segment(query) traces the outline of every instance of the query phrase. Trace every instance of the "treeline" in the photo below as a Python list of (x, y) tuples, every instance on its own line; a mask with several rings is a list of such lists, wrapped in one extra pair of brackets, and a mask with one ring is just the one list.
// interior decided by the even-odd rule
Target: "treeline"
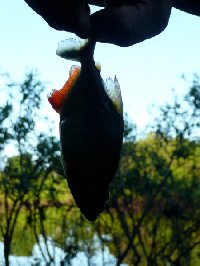
[[(114, 255), (113, 265), (146, 265), (150, 266), (175, 265), (187, 266), (200, 265), (200, 143), (199, 139), (200, 127), (200, 80), (198, 76), (194, 77), (185, 96), (181, 99), (175, 96), (173, 101), (158, 108), (156, 112), (157, 116), (153, 123), (149, 126), (146, 134), (140, 135), (137, 131), (136, 125), (130, 123), (125, 115), (125, 124), (124, 141), (119, 168), (115, 178), (111, 186), (110, 201), (105, 210), (93, 224), (83, 218), (73, 200), (63, 173), (60, 158), (59, 140), (51, 134), (51, 120), (45, 132), (36, 131), (37, 122), (41, 119), (37, 110), (41, 107), (41, 96), (45, 88), (44, 84), (39, 80), (36, 72), (29, 72), (22, 83), (8, 82), (2, 89), (9, 94), (8, 101), (0, 107), (0, 152), (1, 156), (0, 185), (0, 241), (4, 242), (4, 251), (5, 265), (9, 266), (9, 254), (31, 255), (34, 243), (38, 244), (41, 259), (48, 265), (54, 264), (56, 260), (54, 251), (59, 247), (63, 250), (59, 261), (60, 265), (70, 265), (75, 257), (81, 252), (85, 254), (88, 265), (94, 265), (92, 259), (97, 250), (103, 252), (108, 248), (110, 253)], [(8, 147), (13, 147), (16, 155), (11, 157), (7, 156)], [(103, 255), (102, 266), (107, 265), (108, 261)], [(41, 265), (39, 257), (34, 265)]]

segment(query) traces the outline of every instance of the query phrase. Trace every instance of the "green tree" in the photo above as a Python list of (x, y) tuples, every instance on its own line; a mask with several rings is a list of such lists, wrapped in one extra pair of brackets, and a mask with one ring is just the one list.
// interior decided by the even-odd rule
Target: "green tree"
[[(67, 185), (66, 179), (63, 175), (61, 161), (59, 141), (55, 137), (50, 135), (51, 131), (43, 132), (36, 131), (36, 123), (45, 118), (41, 118), (38, 111), (41, 105), (41, 97), (45, 88), (42, 82), (38, 80), (38, 76), (36, 72), (29, 72), (22, 83), (10, 82), (4, 87), (9, 95), (7, 103), (0, 108), (1, 112), (0, 117), (0, 151), (1, 157), (0, 188), (0, 201), (1, 205), (0, 214), (0, 236), (4, 242), (4, 254), (6, 266), (9, 266), (9, 255), (11, 252), (23, 255), (31, 254), (32, 245), (37, 243), (44, 261), (47, 263), (55, 262), (55, 254), (49, 244), (49, 239), (51, 239), (51, 246), (57, 247), (61, 247), (66, 254), (61, 261), (69, 263), (75, 257), (78, 251), (82, 251), (87, 255), (89, 263), (90, 257), (94, 254), (93, 241), (93, 232), (87, 222), (82, 218), (78, 209), (75, 205)], [(6, 153), (6, 147), (14, 147), (15, 156), (9, 157)], [(43, 244), (41, 244), (41, 236), (43, 240)]]
[(183, 100), (174, 96), (174, 100), (171, 104), (167, 104), (160, 107), (160, 113), (145, 138), (139, 138), (133, 126), (131, 135), (131, 127), (126, 126), (125, 133), (129, 133), (125, 138), (119, 170), (112, 185), (110, 206), (97, 224), (97, 230), (102, 241), (109, 246), (110, 250), (117, 258), (117, 266), (124, 262), (133, 265), (181, 265), (198, 265), (200, 260), (198, 256), (200, 241), (199, 219), (200, 215), (199, 201), (200, 197), (200, 145), (198, 136), (200, 123), (199, 124), (200, 106), (200, 82), (198, 76), (195, 76), (192, 84)]
[[(0, 133), (1, 150), (2, 154), (7, 144), (13, 144), (17, 150), (18, 156), (11, 158), (4, 157), (4, 163), (3, 160), (3, 156), (1, 157), (2, 161), (1, 181), (1, 194), (3, 198), (3, 206), (1, 215), (2, 217), (0, 224), (1, 231), (4, 241), (4, 254), (6, 266), (9, 265), (9, 256), (12, 239), (19, 214), (23, 204), (27, 197), (31, 179), (35, 178), (33, 171), (32, 159), (29, 153), (31, 144), (30, 140), (35, 126), (35, 119), (36, 111), (40, 106), (40, 96), (44, 88), (41, 82), (36, 79), (36, 73), (31, 72), (26, 75), (25, 79), (22, 84), (13, 83), (7, 84), (6, 89), (9, 94), (10, 91), (10, 96), (5, 106), (1, 107), (1, 115), (0, 122), (1, 126)], [(18, 102), (13, 103), (17, 97)]]
[[(55, 263), (55, 254), (54, 250), (58, 247), (62, 249), (64, 254), (60, 261), (61, 265), (69, 265), (81, 250), (85, 254), (88, 260), (88, 265), (92, 265), (92, 258), (98, 249), (97, 240), (100, 244), (103, 252), (107, 246), (116, 259), (116, 266), (125, 263), (132, 265), (180, 265), (187, 266), (200, 264), (200, 209), (199, 205), (200, 195), (200, 144), (198, 135), (200, 131), (200, 81), (198, 76), (194, 76), (194, 80), (183, 100), (175, 96), (173, 102), (159, 107), (159, 113), (153, 124), (149, 125), (147, 134), (140, 135), (135, 125), (129, 123), (126, 116), (125, 121), (124, 141), (119, 168), (111, 187), (110, 202), (95, 223), (89, 223), (81, 215), (73, 200), (65, 179), (60, 161), (60, 154), (59, 141), (48, 132), (39, 132), (35, 131), (41, 100), (41, 95), (45, 86), (39, 81), (36, 72), (30, 72), (25, 76), (25, 80), (20, 84), (13, 82), (6, 86), (6, 90), (11, 94), (4, 106), (0, 106), (0, 152), (1, 156), (0, 189), (0, 236), (4, 242), (4, 253), (6, 266), (9, 265), (9, 254), (13, 252), (20, 254), (20, 241), (28, 244), (24, 245), (25, 254), (31, 254), (32, 244), (37, 243), (44, 261), (48, 264)], [(15, 155), (11, 157), (7, 156), (6, 151), (8, 145), (14, 146)], [(102, 262), (106, 266), (106, 259)], [(42, 236), (43, 246), (40, 240)]]

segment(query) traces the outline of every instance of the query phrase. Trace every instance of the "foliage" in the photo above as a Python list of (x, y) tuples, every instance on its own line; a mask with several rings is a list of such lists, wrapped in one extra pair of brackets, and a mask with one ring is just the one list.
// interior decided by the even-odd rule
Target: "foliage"
[[(59, 141), (48, 132), (39, 132), (35, 131), (36, 123), (39, 119), (38, 112), (41, 102), (40, 96), (45, 87), (38, 79), (36, 73), (32, 72), (25, 75), (25, 80), (21, 84), (13, 83), (8, 84), (7, 90), (15, 91), (4, 105), (0, 107), (0, 151), (1, 155), (0, 190), (0, 237), (4, 242), (5, 248), (4, 253), (6, 265), (9, 265), (8, 254), (13, 253), (20, 255), (30, 255), (34, 244), (37, 243), (42, 257), (46, 264), (56, 261), (55, 254), (56, 248), (61, 248), (63, 253), (60, 259), (60, 265), (70, 265), (75, 257), (82, 251), (87, 258), (88, 265), (92, 265), (92, 258), (99, 249), (99, 242), (103, 254), (106, 247), (116, 258), (116, 266), (124, 263), (131, 265), (200, 265), (200, 209), (199, 205), (200, 195), (200, 144), (198, 135), (200, 127), (199, 119), (200, 113), (200, 81), (198, 76), (194, 76), (193, 82), (184, 98), (181, 99), (174, 95), (174, 101), (159, 107), (159, 113), (146, 136), (138, 136), (136, 125), (129, 122), (126, 116), (125, 121), (124, 141), (119, 168), (111, 187), (110, 202), (95, 223), (88, 223), (80, 213), (73, 200), (63, 173), (60, 161), (60, 154)], [(6, 155), (6, 147), (11, 144), (15, 147), (16, 155), (10, 157)], [(107, 262), (105, 258), (102, 264), (106, 266)], [(41, 236), (43, 240), (41, 245)]]
[(172, 103), (160, 107), (160, 114), (153, 125), (150, 133), (143, 139), (138, 139), (135, 137), (133, 141), (125, 141), (122, 153), (121, 163), (115, 180), (112, 187), (112, 200), (104, 219), (99, 225), (103, 224), (104, 230), (100, 234), (106, 233), (110, 235), (109, 244), (110, 250), (117, 256), (118, 260), (117, 266), (123, 261), (131, 265), (167, 265), (195, 265), (199, 264), (199, 259), (197, 255), (199, 251), (200, 237), (200, 233), (199, 226), (200, 208), (198, 203), (200, 198), (200, 146), (198, 134), (199, 128), (199, 118), (200, 106), (198, 103), (200, 96), (200, 87), (199, 78), (195, 75), (193, 83), (184, 99), (180, 101), (176, 96)]

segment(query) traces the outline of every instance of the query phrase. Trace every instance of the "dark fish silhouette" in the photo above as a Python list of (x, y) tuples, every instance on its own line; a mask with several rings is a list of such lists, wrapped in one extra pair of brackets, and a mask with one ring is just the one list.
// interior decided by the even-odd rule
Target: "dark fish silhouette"
[(116, 78), (114, 80), (108, 79), (105, 84), (100, 75), (100, 67), (95, 65), (93, 57), (95, 42), (89, 41), (82, 44), (74, 39), (70, 39), (60, 43), (57, 52), (58, 55), (64, 58), (79, 61), (81, 62), (81, 68), (74, 65), (70, 71), (70, 77), (61, 90), (57, 91), (53, 91), (49, 97), (49, 101), (53, 107), (60, 115), (60, 137), (63, 166), (69, 187), (77, 205), (80, 209), (83, 215), (89, 220), (95, 220), (100, 212), (104, 211), (104, 207), (109, 198), (109, 186), (116, 172), (118, 166), (123, 137), (123, 115), (121, 94), (119, 84)]

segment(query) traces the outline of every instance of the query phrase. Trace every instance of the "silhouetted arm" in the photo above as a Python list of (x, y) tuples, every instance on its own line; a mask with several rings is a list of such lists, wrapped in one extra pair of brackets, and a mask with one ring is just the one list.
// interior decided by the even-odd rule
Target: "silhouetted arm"
[[(99, 0), (53, 0), (49, 1), (45, 0), (25, 0), (25, 2), (47, 21), (50, 26), (58, 30), (70, 31), (75, 33), (79, 36), (83, 38), (91, 37), (100, 42), (111, 43), (121, 46), (129, 46), (144, 41), (144, 40), (155, 36), (163, 31), (167, 25), (170, 16), (173, 0), (105, 0), (107, 1)], [(88, 4), (92, 4), (102, 6), (106, 7), (90, 16), (90, 10)]]
[(53, 28), (57, 30), (62, 30), (76, 33), (78, 35), (82, 38), (87, 38), (90, 33), (90, 20), (89, 16), (90, 14), (90, 10), (86, 0), (25, 0), (26, 3), (36, 12), (43, 17), (46, 22)]
[[(151, 38), (159, 34), (164, 30), (168, 23), (169, 18), (171, 13), (172, 4), (172, 0), (106, 0), (106, 8), (103, 9), (91, 15), (91, 23), (92, 35), (96, 40), (100, 42), (111, 43), (116, 44), (120, 46), (129, 46), (143, 41), (149, 38)], [(93, 0), (88, 2), (94, 3), (97, 1)], [(98, 2), (100, 5), (100, 0)]]
[(88, 0), (88, 4), (90, 4), (98, 6), (102, 6), (103, 7), (105, 3), (105, 1), (103, 0)]
[(200, 0), (174, 0), (173, 6), (176, 8), (191, 14), (195, 15), (200, 16)]

